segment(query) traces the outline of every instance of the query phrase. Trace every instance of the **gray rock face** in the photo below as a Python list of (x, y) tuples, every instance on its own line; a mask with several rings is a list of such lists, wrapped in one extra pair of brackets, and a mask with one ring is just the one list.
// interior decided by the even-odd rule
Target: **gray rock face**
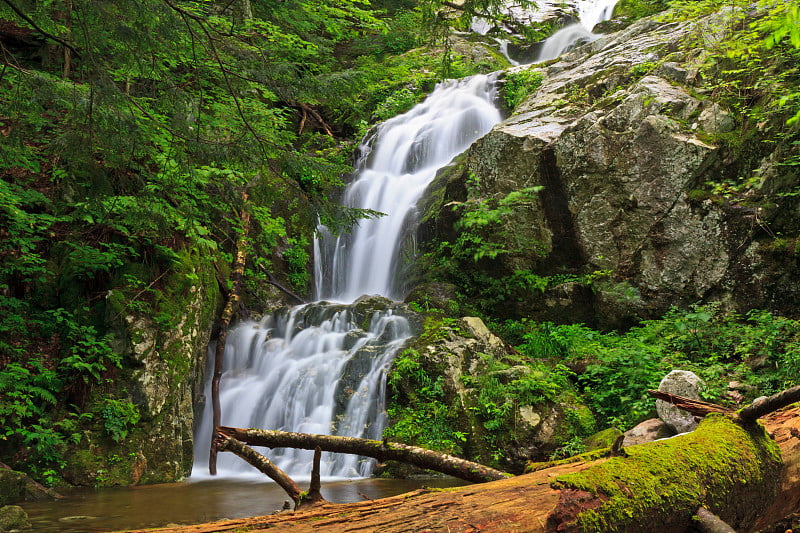
[[(730, 134), (737, 122), (721, 105), (694, 96), (703, 51), (689, 49), (689, 36), (697, 30), (687, 22), (664, 24), (645, 18), (622, 31), (599, 38), (572, 51), (541, 69), (545, 76), (540, 88), (507, 119), (473, 145), (463, 163), (460, 176), (450, 178), (440, 212), (438, 233), (445, 241), (453, 236), (450, 202), (497, 200), (524, 187), (543, 186), (538, 198), (520, 207), (504, 221), (502, 231), (530, 244), (528, 253), (518, 250), (477, 265), (464, 263), (464, 268), (480, 269), (495, 277), (527, 269), (539, 274), (605, 272), (609, 275), (594, 282), (589, 292), (575, 291), (562, 296), (532, 294), (505, 302), (503, 312), (545, 320), (568, 318), (613, 327), (662, 315), (669, 307), (714, 299), (735, 310), (781, 306), (788, 313), (799, 311), (800, 284), (790, 282), (785, 273), (798, 270), (798, 256), (776, 252), (768, 232), (753, 231), (754, 211), (697, 193), (708, 189), (707, 182), (723, 180), (738, 156), (714, 142), (713, 134)], [(791, 189), (794, 180), (766, 159), (758, 171), (770, 191)], [(509, 239), (498, 233), (480, 236), (487, 241)]]
[[(658, 390), (669, 393), (693, 399), (700, 399), (699, 392), (703, 384), (702, 380), (693, 372), (681, 370), (673, 370), (662, 379)], [(694, 416), (662, 400), (656, 400), (656, 410), (661, 420), (672, 430), (676, 433), (682, 433), (694, 430), (698, 424)]]

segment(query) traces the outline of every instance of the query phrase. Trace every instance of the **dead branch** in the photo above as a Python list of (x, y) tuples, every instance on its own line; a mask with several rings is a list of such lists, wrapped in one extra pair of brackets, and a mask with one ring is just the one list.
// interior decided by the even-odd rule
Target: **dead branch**
[[(221, 408), (219, 394), (220, 379), (222, 375), (224, 352), (229, 326), (240, 299), (240, 290), (246, 262), (247, 238), (250, 229), (251, 215), (247, 208), (248, 194), (246, 190), (242, 192), (242, 212), (240, 217), (242, 225), (241, 233), (237, 242), (235, 259), (231, 276), (233, 282), (224, 308), (219, 320), (219, 332), (216, 342), (214, 364), (214, 372), (211, 385), (213, 424), (214, 428), (221, 423)], [(213, 432), (209, 458), (209, 471), (211, 475), (216, 475), (217, 449), (215, 444), (217, 432)]]
[(717, 516), (704, 507), (700, 507), (697, 511), (694, 517), (698, 524), (699, 528), (702, 533), (737, 533), (734, 529)]
[(732, 414), (733, 410), (718, 405), (673, 394), (661, 391), (651, 389), (647, 391), (650, 396), (664, 401), (673, 405), (678, 408), (686, 411), (696, 416), (704, 416), (710, 413), (717, 413)]
[(769, 397), (761, 399), (742, 409), (737, 414), (737, 419), (743, 423), (750, 423), (763, 416), (796, 402), (800, 401), (800, 385), (799, 385), (775, 394)]
[(278, 448), (282, 447), (312, 450), (319, 446), (323, 451), (360, 455), (374, 458), (380, 461), (395, 460), (436, 471), (475, 483), (479, 483), (506, 478), (511, 475), (489, 467), (442, 453), (413, 446), (390, 442), (339, 436), (319, 435), (269, 430), (216, 427), (217, 432), (251, 445)]
[(302, 492), (300, 488), (292, 478), (268, 459), (256, 451), (237, 440), (221, 434), (217, 434), (215, 441), (215, 448), (220, 451), (229, 451), (244, 459), (247, 463), (254, 467), (275, 481), (287, 494), (295, 503), (296, 507), (302, 500)]

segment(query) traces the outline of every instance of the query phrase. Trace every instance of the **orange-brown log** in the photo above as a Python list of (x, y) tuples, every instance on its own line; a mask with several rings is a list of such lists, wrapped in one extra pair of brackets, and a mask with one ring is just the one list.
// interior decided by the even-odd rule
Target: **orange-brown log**
[[(800, 509), (800, 404), (765, 416), (759, 424), (745, 427), (732, 423), (728, 415), (715, 415), (704, 421), (695, 432), (679, 437), (626, 448), (629, 456), (566, 464), (507, 479), (441, 491), (420, 490), (403, 495), (371, 501), (346, 504), (326, 504), (307, 511), (148, 531), (163, 533), (204, 533), (243, 530), (253, 531), (332, 532), (440, 532), (461, 533), (487, 531), (495, 533), (521, 532), (581, 531), (579, 522), (607, 510), (605, 506), (630, 498), (617, 524), (599, 524), (594, 531), (654, 531), (653, 524), (659, 524), (659, 531), (685, 531), (699, 506), (704, 506), (742, 533), (761, 529)], [(643, 495), (632, 490), (633, 482), (624, 473), (632, 470), (660, 481), (651, 506), (642, 500)], [(610, 494), (582, 489), (580, 480), (611, 480), (605, 488)], [(681, 495), (669, 492), (674, 488), (696, 490), (691, 484), (699, 478), (702, 484), (695, 495), (680, 503)], [(658, 453), (678, 461), (643, 462)], [(747, 483), (741, 483), (742, 468), (751, 472)], [(659, 522), (663, 513), (677, 513), (666, 522)], [(713, 455), (726, 449), (734, 451), (719, 459)], [(728, 442), (715, 449), (714, 440), (721, 437)], [(761, 425), (774, 440), (773, 445), (760, 430)], [(783, 462), (775, 462), (778, 452)], [(624, 518), (628, 510), (633, 516)]]

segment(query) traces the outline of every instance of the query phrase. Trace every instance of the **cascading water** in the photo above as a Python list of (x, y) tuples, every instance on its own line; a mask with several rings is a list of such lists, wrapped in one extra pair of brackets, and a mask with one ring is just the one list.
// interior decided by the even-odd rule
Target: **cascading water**
[(317, 243), (315, 272), (317, 296), (322, 299), (351, 301), (363, 294), (378, 294), (393, 298), (401, 298), (401, 281), (397, 275), (397, 259), (403, 235), (414, 222), (417, 201), (438, 171), (477, 139), (489, 131), (502, 117), (495, 106), (492, 80), (486, 76), (474, 76), (465, 80), (444, 82), (423, 102), (408, 112), (382, 123), (362, 145), (355, 179), (346, 190), (344, 203), (349, 206), (376, 210), (388, 215), (377, 220), (363, 221), (348, 234), (337, 237), (327, 235)]
[(579, 22), (565, 26), (545, 40), (534, 62), (541, 62), (554, 59), (578, 44), (591, 41), (599, 37), (591, 31), (596, 24), (610, 18), (618, 0), (577, 0), (576, 5), (579, 16)]
[[(379, 438), (384, 426), (383, 398), (386, 368), (411, 334), (408, 320), (396, 313), (392, 302), (383, 298), (358, 298), (369, 293), (399, 299), (404, 288), (398, 272), (398, 256), (415, 225), (417, 202), (438, 171), (501, 120), (500, 114), (494, 105), (494, 82), (489, 76), (475, 76), (464, 80), (441, 83), (423, 103), (377, 127), (364, 141), (354, 180), (345, 191), (345, 205), (386, 213), (381, 219), (363, 220), (347, 235), (335, 236), (320, 228), (321, 238), (315, 242), (315, 286), (319, 302), (282, 310), (255, 322), (242, 323), (230, 332), (226, 345), (220, 397), (223, 425)], [(329, 477), (369, 476), (372, 463), (352, 456), (323, 454), (322, 475)], [(210, 402), (206, 402), (196, 433), (194, 478), (205, 476), (212, 421)], [(278, 466), (292, 475), (308, 476), (311, 452), (275, 449), (268, 454)], [(608, 17), (616, 0), (580, 0), (581, 22), (588, 28)], [(217, 460), (220, 475), (243, 475), (254, 470), (236, 457), (223, 453)], [(208, 382), (205, 397), (211, 397)]]
[[(355, 178), (345, 192), (345, 204), (386, 213), (380, 219), (362, 220), (349, 234), (336, 237), (321, 229), (322, 238), (315, 242), (315, 274), (317, 297), (327, 300), (283, 310), (266, 317), (260, 322), (244, 322), (230, 332), (226, 345), (220, 397), (223, 425), (379, 438), (385, 424), (383, 395), (386, 368), (412, 332), (406, 319), (395, 313), (390, 300), (357, 298), (368, 293), (399, 299), (402, 283), (397, 277), (396, 259), (405, 237), (414, 226), (416, 203), (438, 171), (502, 119), (494, 104), (493, 80), (486, 76), (475, 76), (464, 80), (442, 82), (426, 100), (408, 112), (379, 125), (363, 144)], [(368, 476), (373, 462), (341, 454), (323, 454), (321, 474), (328, 477)], [(194, 477), (205, 476), (212, 421), (210, 402), (206, 402), (196, 433)], [(288, 449), (267, 453), (276, 464), (291, 475), (308, 476), (312, 452)], [(232, 454), (221, 454), (218, 459), (219, 475), (242, 475), (254, 470)], [(206, 397), (210, 399), (210, 383), (206, 384)]]

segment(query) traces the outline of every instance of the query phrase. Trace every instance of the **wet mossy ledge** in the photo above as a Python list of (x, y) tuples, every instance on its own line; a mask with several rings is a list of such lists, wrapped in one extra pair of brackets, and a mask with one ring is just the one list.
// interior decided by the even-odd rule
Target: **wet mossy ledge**
[(69, 484), (85, 486), (120, 486), (179, 481), (190, 474), (193, 461), (193, 430), (197, 392), (202, 385), (207, 348), (221, 300), (215, 273), (216, 254), (207, 249), (194, 247), (180, 250), (168, 274), (146, 304), (121, 291), (110, 291), (107, 297), (108, 309), (106, 319), (112, 330), (114, 349), (123, 356), (123, 366), (116, 378), (113, 392), (97, 388), (87, 404), (94, 416), (82, 432), (80, 441), (71, 445), (65, 456), (69, 457), (61, 473)]

